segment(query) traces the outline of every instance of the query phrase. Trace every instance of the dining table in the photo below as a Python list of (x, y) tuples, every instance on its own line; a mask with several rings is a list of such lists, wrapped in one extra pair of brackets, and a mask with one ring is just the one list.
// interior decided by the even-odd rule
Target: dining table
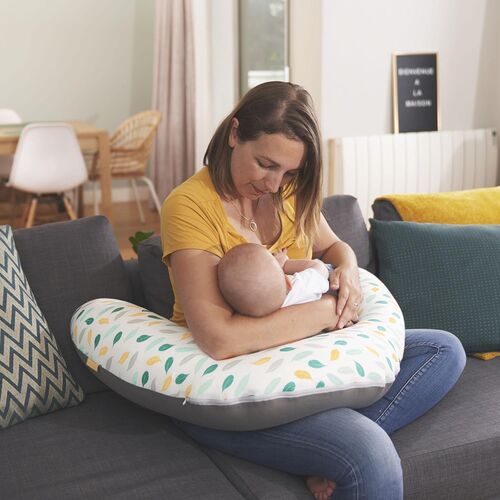
[[(112, 191), (111, 187), (112, 183), (110, 165), (110, 150), (109, 135), (108, 131), (85, 122), (69, 120), (60, 120), (66, 123), (70, 124), (73, 128), (83, 154), (95, 154), (99, 165), (100, 175), (101, 199), (101, 213), (111, 221), (112, 219)], [(16, 150), (17, 145), (23, 129), (28, 123), (21, 123), (17, 124), (0, 124), (0, 155), (14, 155)]]

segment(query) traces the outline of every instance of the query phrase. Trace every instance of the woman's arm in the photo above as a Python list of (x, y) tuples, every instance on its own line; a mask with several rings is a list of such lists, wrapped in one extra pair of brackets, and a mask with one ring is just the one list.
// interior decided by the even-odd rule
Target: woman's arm
[(321, 216), (317, 235), (313, 243), (313, 256), (320, 259), (326, 263), (333, 264), (336, 268), (330, 276), (330, 289), (339, 290), (336, 313), (339, 317), (338, 328), (342, 328), (350, 321), (357, 321), (357, 312), (358, 306), (362, 301), (362, 294), (359, 279), (359, 274), (356, 256), (351, 248), (344, 242), (339, 239), (331, 229), (323, 215)]
[(176, 290), (176, 298), (182, 305), (186, 321), (195, 341), (202, 350), (215, 359), (223, 359), (253, 352), (309, 337), (325, 329), (333, 329), (339, 319), (335, 312), (335, 298), (326, 294), (321, 300), (284, 308), (261, 318), (246, 317), (235, 313), (225, 301), (219, 291), (217, 280), (217, 265), (220, 259), (211, 253), (200, 250), (180, 250), (170, 254), (170, 263)]

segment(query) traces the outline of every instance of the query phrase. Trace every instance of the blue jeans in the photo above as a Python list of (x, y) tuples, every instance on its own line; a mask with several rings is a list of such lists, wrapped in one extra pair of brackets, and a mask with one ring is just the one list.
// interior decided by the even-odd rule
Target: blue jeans
[(465, 365), (465, 353), (459, 340), (448, 332), (437, 330), (407, 330), (404, 355), (399, 375), (385, 396), (371, 406), (357, 410), (346, 408), (328, 410), (287, 424), (256, 431), (223, 431), (210, 429), (178, 421), (174, 422), (199, 444), (266, 466), (299, 475), (313, 475), (325, 477), (338, 483), (332, 500), (394, 500), (403, 498), (403, 480), (400, 459), (389, 436), (393, 432), (418, 418), (440, 401), (457, 381)]

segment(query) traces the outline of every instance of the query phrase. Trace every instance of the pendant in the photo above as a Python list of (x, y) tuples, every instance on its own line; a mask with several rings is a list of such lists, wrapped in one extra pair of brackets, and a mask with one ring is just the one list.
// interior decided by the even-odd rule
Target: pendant
[(252, 218), (249, 222), (249, 227), (252, 232), (256, 232), (258, 228), (257, 225), (257, 224)]

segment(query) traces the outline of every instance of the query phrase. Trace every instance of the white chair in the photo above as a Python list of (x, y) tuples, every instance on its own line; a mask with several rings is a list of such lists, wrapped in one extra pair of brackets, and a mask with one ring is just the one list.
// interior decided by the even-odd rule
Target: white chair
[[(16, 111), (9, 109), (4, 108), (0, 110), (0, 124), (18, 124), (23, 122), (20, 116)], [(10, 172), (12, 165), (12, 156), (8, 155), (0, 155), (0, 182), (5, 181), (9, 178)]]
[(87, 171), (77, 138), (71, 126), (65, 123), (35, 123), (27, 126), (23, 129), (17, 147), (9, 180), (8, 186), (29, 194), (29, 200), (24, 217), (26, 227), (30, 227), (34, 224), (36, 210), (39, 199), (45, 195), (55, 195), (63, 204), (70, 218), (76, 220), (76, 215), (70, 202), (65, 193), (76, 188), (88, 180)]

